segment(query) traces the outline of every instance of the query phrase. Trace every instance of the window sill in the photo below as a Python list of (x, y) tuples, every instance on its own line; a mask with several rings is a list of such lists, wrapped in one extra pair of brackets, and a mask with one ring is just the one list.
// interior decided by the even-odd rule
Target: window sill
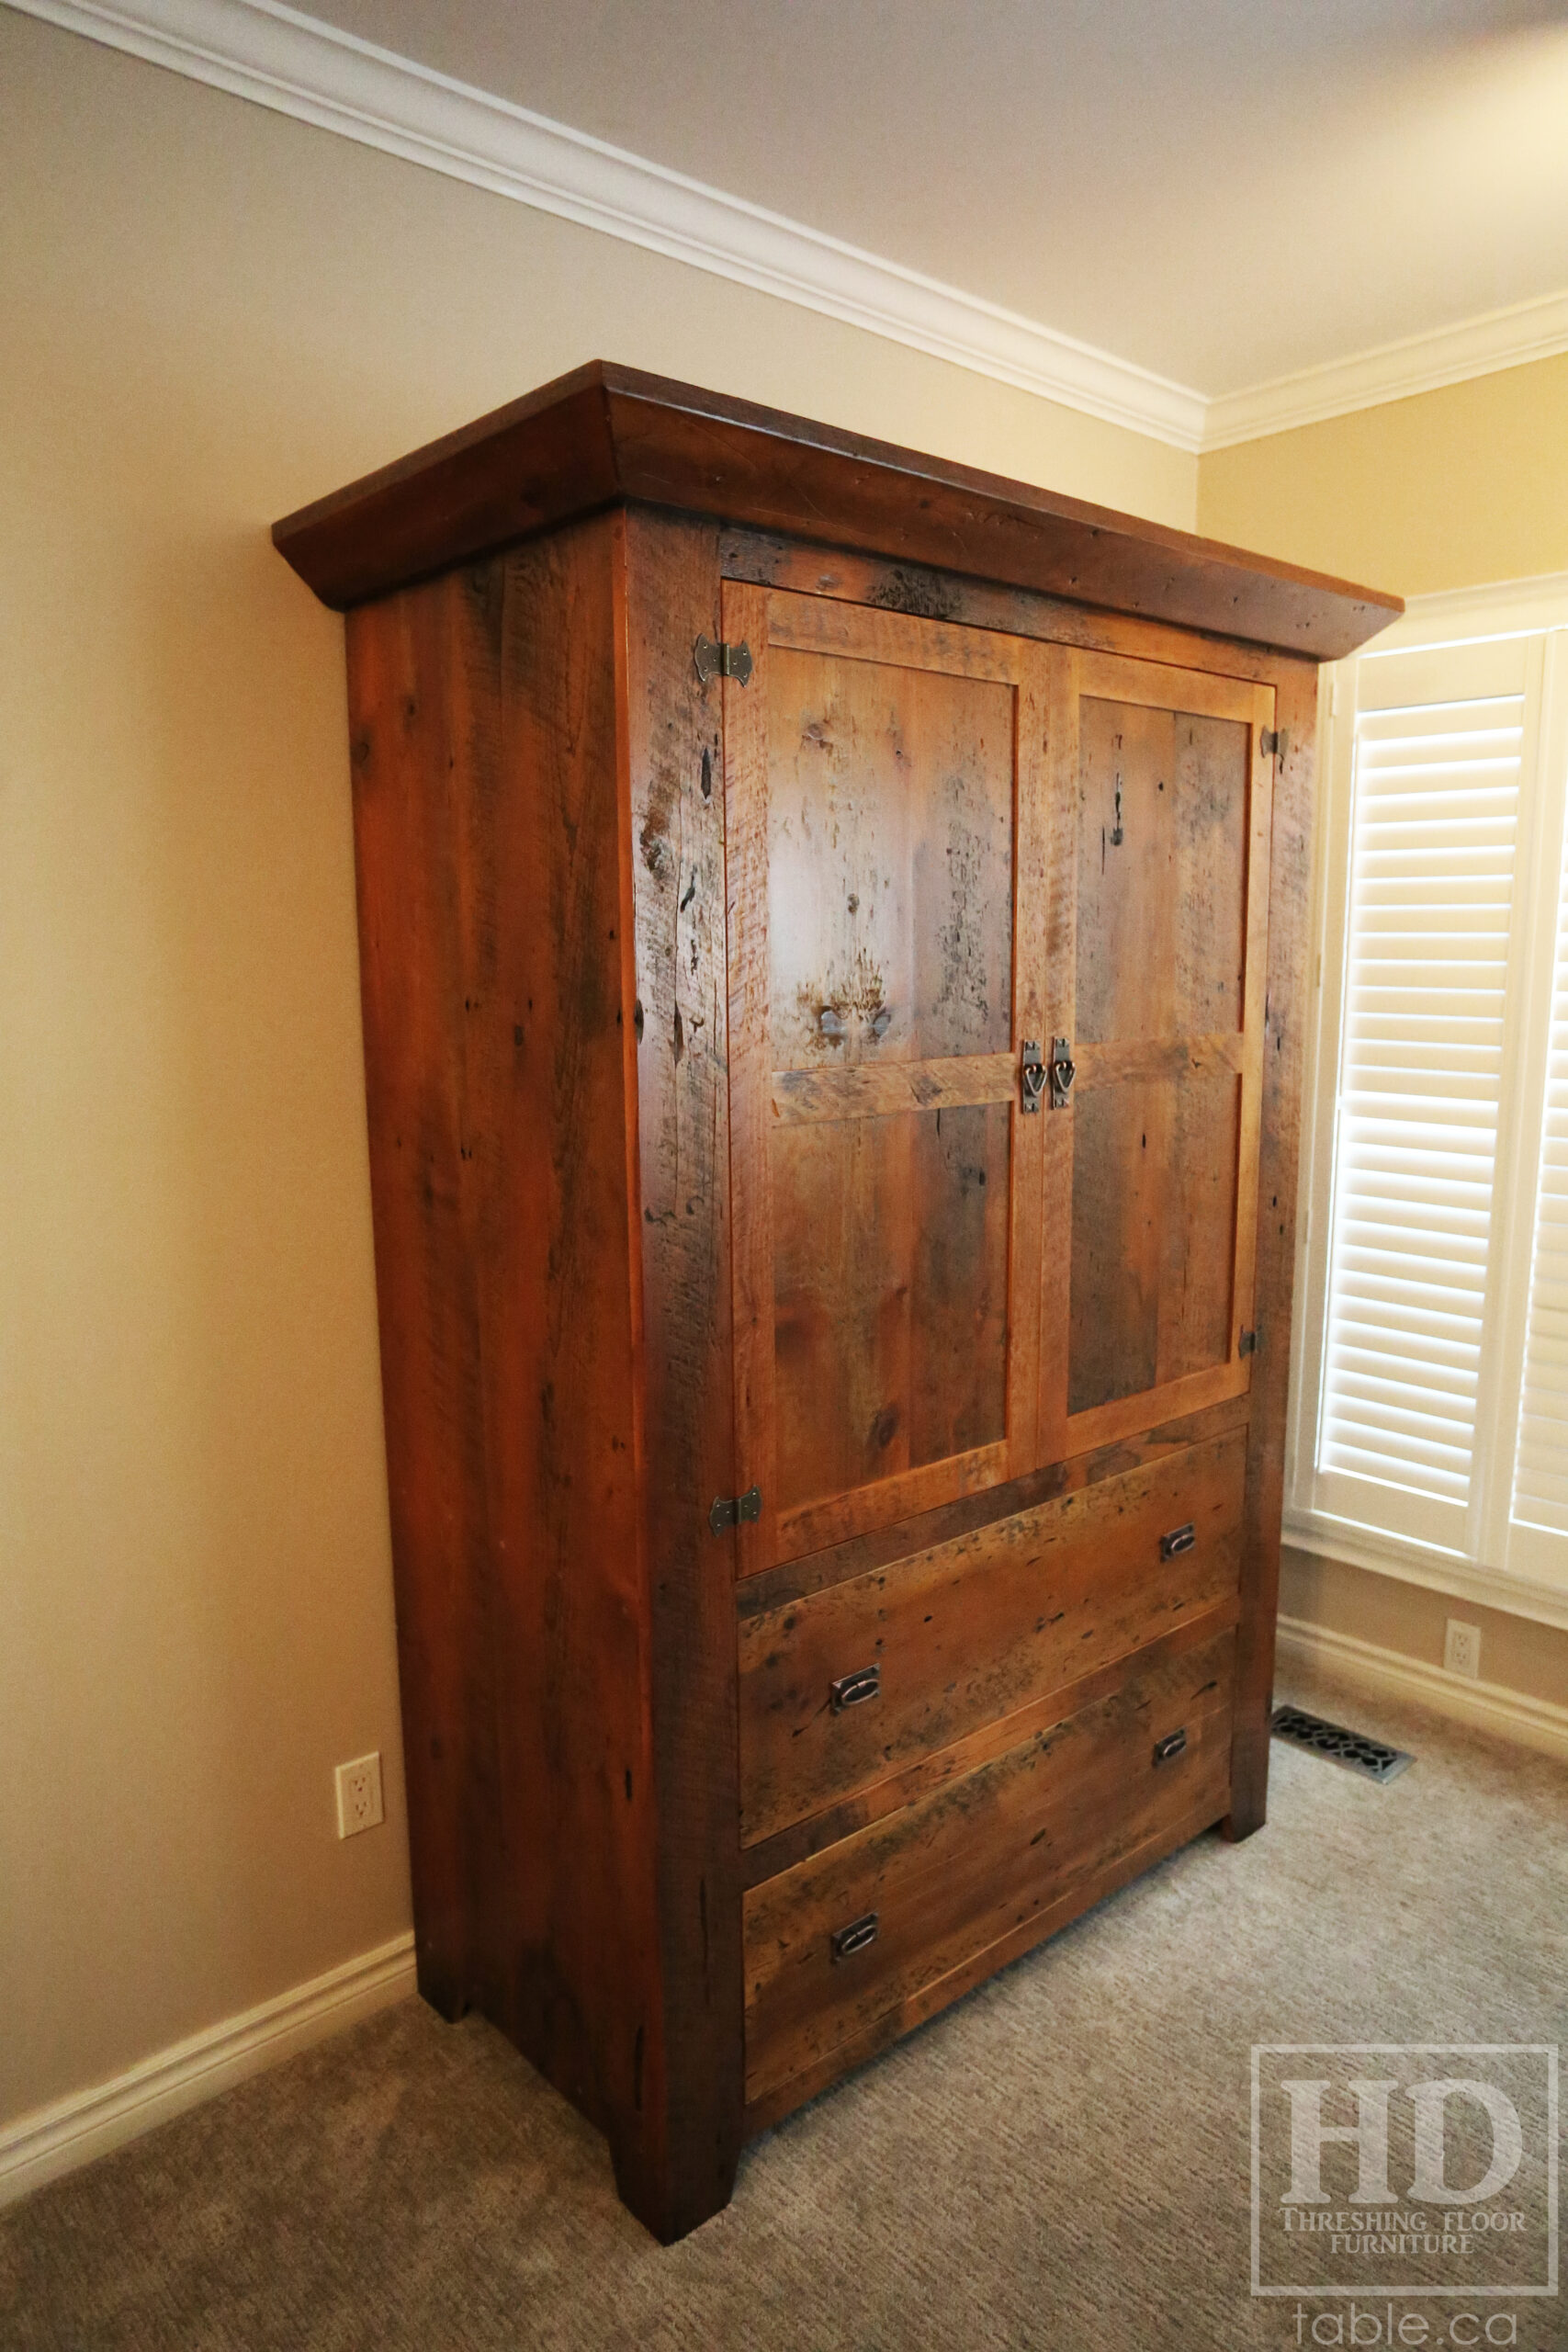
[(1423, 1587), (1548, 1625), (1568, 1628), (1568, 1589), (1479, 1566), (1460, 1555), (1393, 1538), (1321, 1511), (1286, 1510), (1283, 1521), (1283, 1540), (1296, 1548), (1346, 1563), (1351, 1566)]

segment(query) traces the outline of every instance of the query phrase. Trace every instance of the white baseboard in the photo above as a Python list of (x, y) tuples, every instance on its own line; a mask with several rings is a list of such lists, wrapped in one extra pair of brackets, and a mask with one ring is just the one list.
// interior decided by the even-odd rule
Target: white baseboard
[(1502, 1686), (1469, 1678), (1303, 1620), (1281, 1616), (1277, 1630), (1281, 1657), (1334, 1670), (1371, 1690), (1425, 1704), (1453, 1718), (1568, 1761), (1568, 1708), (1513, 1691)]
[(406, 1933), (297, 1987), (146, 2059), (109, 2082), (71, 2096), (0, 2130), (0, 2207), (50, 2181), (131, 2140), (188, 2108), (415, 1992), (413, 1937)]

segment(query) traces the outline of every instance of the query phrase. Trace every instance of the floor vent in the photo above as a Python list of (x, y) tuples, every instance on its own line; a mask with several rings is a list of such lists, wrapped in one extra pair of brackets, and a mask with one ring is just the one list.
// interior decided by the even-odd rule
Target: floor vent
[(1277, 1709), (1270, 1723), (1273, 1735), (1378, 1782), (1387, 1784), (1416, 1760), (1411, 1754), (1288, 1704)]

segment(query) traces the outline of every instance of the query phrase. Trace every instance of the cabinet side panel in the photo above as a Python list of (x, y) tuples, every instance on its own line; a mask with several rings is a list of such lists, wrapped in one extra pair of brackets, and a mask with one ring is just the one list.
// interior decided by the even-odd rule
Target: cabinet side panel
[(735, 1535), (709, 1529), (711, 1502), (737, 1493), (731, 1345), (724, 814), (720, 685), (700, 684), (693, 662), (697, 635), (719, 636), (716, 529), (630, 508), (625, 518), (626, 560), (623, 650), (640, 1036), (637, 1048), (641, 1298), (645, 1327), (646, 1521), (649, 1550), (655, 1767), (659, 1792), (659, 1939), (663, 1976), (660, 2140), (620, 2166), (623, 2195), (661, 2236), (676, 2236), (728, 2201), (741, 2137), (743, 2007), (739, 1832)]
[[(358, 792), (372, 1156), (419, 1938), (441, 1944), (427, 1981), (450, 1987), (443, 2007), (480, 2006), (569, 2097), (606, 2129), (637, 2111), (651, 2016), (653, 1794), (645, 1699), (645, 1597), (637, 1524), (624, 987), (626, 946), (612, 650), (614, 526), (607, 518), (558, 535), (355, 616), (353, 660)], [(412, 657), (394, 678), (375, 648), (412, 635)], [(385, 771), (400, 778), (400, 799), (386, 810)]]
[(1294, 1267), (1312, 843), (1317, 673), (1314, 665), (1292, 662), (1275, 669), (1276, 721), (1289, 745), (1274, 782), (1269, 887), (1269, 947), (1256, 1228), (1255, 1323), (1258, 1334), (1252, 1382), (1232, 1770), (1232, 1810), (1225, 1829), (1234, 1838), (1249, 1835), (1266, 1820)]
[(419, 1982), (423, 1994), (449, 2018), (460, 2016), (477, 1996), (482, 1957), (495, 1931), (485, 1907), (499, 1820), (477, 1296), (461, 1147), (466, 1123), (462, 1008), (465, 937), (454, 831), (457, 809), (450, 665), (453, 583), (439, 582), (356, 611), (347, 619), (350, 739), (355, 828), (362, 1000), (383, 1393)]
[[(614, 2138), (642, 2099), (654, 1971), (650, 1871), (655, 1808), (645, 1702), (647, 1605), (637, 1520), (626, 1048), (629, 965), (613, 644), (616, 524), (607, 516), (526, 545), (470, 576), (475, 619), (500, 590), (499, 764), (493, 795), (477, 788), (467, 810), (468, 1098), (477, 1114), (466, 1145), (483, 1201), (477, 1240), (496, 1600), (502, 1807), (502, 2025), (536, 2064)], [(481, 737), (491, 706), (477, 696), (469, 717)]]

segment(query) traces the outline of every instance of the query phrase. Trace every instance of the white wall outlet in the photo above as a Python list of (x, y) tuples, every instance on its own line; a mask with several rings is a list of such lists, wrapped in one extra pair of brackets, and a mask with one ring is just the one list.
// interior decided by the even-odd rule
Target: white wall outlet
[(384, 1817), (380, 1752), (374, 1752), (338, 1766), (335, 1774), (339, 1838), (345, 1838), (383, 1823)]
[(1479, 1677), (1481, 1641), (1481, 1632), (1479, 1627), (1450, 1618), (1447, 1623), (1444, 1658), (1444, 1665), (1449, 1671), (1473, 1679)]

